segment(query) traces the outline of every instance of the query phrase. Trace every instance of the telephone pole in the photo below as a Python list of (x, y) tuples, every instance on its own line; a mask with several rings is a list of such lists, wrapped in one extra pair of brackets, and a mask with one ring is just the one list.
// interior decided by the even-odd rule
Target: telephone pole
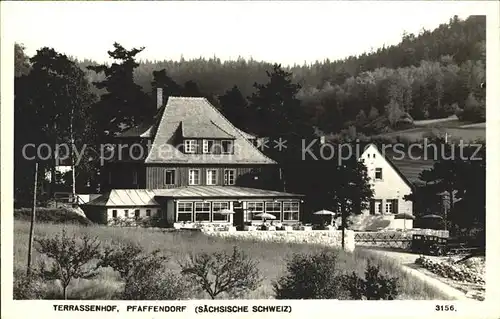
[(27, 272), (27, 277), (29, 278), (31, 271), (32, 249), (33, 245), (34, 229), (35, 220), (36, 208), (37, 183), (38, 167), (38, 162), (36, 162), (35, 165), (34, 183), (33, 200), (33, 208), (31, 217), (31, 221), (29, 239), (28, 253)]

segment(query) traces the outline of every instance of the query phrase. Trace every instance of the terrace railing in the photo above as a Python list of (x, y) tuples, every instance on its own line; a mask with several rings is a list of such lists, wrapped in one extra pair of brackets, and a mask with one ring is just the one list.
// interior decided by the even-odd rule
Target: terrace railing
[(437, 236), (445, 238), (449, 237), (448, 231), (425, 229), (410, 229), (412, 230), (400, 231), (390, 231), (368, 232), (355, 232), (355, 239), (356, 245), (365, 246), (371, 246), (406, 249), (410, 248), (412, 238), (414, 234), (431, 235)]

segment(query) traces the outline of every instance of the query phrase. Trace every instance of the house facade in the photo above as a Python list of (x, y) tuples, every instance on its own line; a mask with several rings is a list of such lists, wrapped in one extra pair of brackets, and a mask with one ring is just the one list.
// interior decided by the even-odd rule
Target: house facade
[[(260, 152), (255, 146), (253, 136), (237, 128), (231, 123), (205, 98), (183, 97), (170, 97), (165, 106), (158, 104), (158, 113), (152, 121), (132, 128), (119, 135), (108, 149), (109, 161), (103, 170), (102, 197), (86, 204), (84, 211), (100, 211), (105, 217), (98, 218), (92, 213), (93, 219), (100, 222), (106, 222), (134, 207), (145, 207), (143, 202), (155, 202), (160, 209), (151, 209), (151, 215), (160, 214), (168, 225), (191, 223), (202, 223), (225, 224), (241, 227), (251, 224), (262, 223), (262, 219), (254, 215), (261, 213), (268, 213), (274, 215), (277, 223), (296, 223), (300, 220), (302, 196), (274, 190), (268, 182), (270, 176), (279, 176), (277, 163)], [(114, 206), (107, 198), (133, 196), (125, 206)], [(234, 214), (222, 215), (217, 212), (230, 209)]]
[(409, 229), (413, 228), (413, 219), (404, 217), (405, 216), (414, 216), (414, 202), (404, 199), (404, 197), (413, 193), (415, 186), (419, 184), (419, 175), (423, 170), (431, 168), (433, 164), (433, 161), (422, 159), (410, 159), (408, 155), (395, 152), (389, 149), (383, 150), (379, 150), (375, 144), (369, 144), (358, 159), (365, 164), (372, 188), (374, 192), (373, 198), (370, 201), (369, 208), (360, 215), (355, 222), (358, 230), (377, 230), (385, 228), (398, 229)]
[(363, 213), (373, 215), (396, 214), (400, 213), (413, 214), (412, 202), (403, 200), (403, 197), (412, 193), (412, 185), (407, 179), (378, 149), (375, 145), (371, 144), (365, 150), (359, 159), (365, 164), (372, 188), (375, 191), (368, 210)]

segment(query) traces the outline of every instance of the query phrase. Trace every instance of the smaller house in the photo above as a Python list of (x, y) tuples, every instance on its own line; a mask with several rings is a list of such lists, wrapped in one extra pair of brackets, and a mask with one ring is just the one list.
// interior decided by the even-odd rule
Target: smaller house
[(433, 160), (421, 159), (412, 159), (406, 154), (399, 153), (389, 149), (380, 151), (374, 144), (369, 144), (359, 158), (365, 164), (374, 192), (373, 198), (370, 202), (369, 208), (356, 218), (354, 228), (361, 230), (375, 230), (383, 228), (408, 229), (413, 228), (413, 220), (404, 218), (400, 220), (397, 215), (414, 216), (414, 205), (412, 201), (407, 201), (403, 198), (412, 193), (415, 186), (422, 182), (419, 179), (419, 175), (423, 170), (431, 168), (433, 164)]
[(151, 190), (137, 189), (114, 189), (82, 205), (86, 215), (90, 220), (96, 223), (110, 225), (117, 224), (122, 221), (131, 221), (144, 220), (152, 217), (161, 215), (161, 207), (158, 202), (154, 199), (154, 194)]

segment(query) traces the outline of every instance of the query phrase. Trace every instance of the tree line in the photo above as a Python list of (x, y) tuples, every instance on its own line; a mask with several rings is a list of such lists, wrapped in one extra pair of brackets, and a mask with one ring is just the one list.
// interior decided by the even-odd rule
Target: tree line
[[(302, 120), (326, 133), (337, 133), (354, 125), (359, 133), (368, 135), (398, 128), (410, 118), (416, 120), (438, 118), (456, 114), (465, 120), (479, 122), (485, 120), (485, 93), (480, 86), (485, 80), (486, 27), (484, 16), (473, 16), (461, 21), (456, 16), (432, 31), (423, 30), (418, 34), (404, 34), (399, 44), (380, 48), (375, 51), (335, 61), (325, 60), (306, 65), (297, 65), (281, 68), (289, 73), (292, 81), (300, 86), (297, 97), (308, 116)], [(274, 68), (270, 63), (240, 58), (234, 61), (221, 61), (218, 57), (187, 60), (141, 61), (134, 71), (134, 81), (149, 94), (154, 88), (154, 72), (164, 71), (170, 80), (195, 96), (204, 95), (214, 103), (229, 107), (234, 102), (239, 110), (233, 113), (245, 114), (244, 118), (251, 118), (253, 108), (245, 108), (249, 98), (256, 90), (255, 83), (265, 83), (267, 79), (266, 72)], [(102, 75), (89, 70), (88, 74), (90, 81), (101, 81)], [(91, 60), (79, 62), (84, 67), (97, 64)]]

